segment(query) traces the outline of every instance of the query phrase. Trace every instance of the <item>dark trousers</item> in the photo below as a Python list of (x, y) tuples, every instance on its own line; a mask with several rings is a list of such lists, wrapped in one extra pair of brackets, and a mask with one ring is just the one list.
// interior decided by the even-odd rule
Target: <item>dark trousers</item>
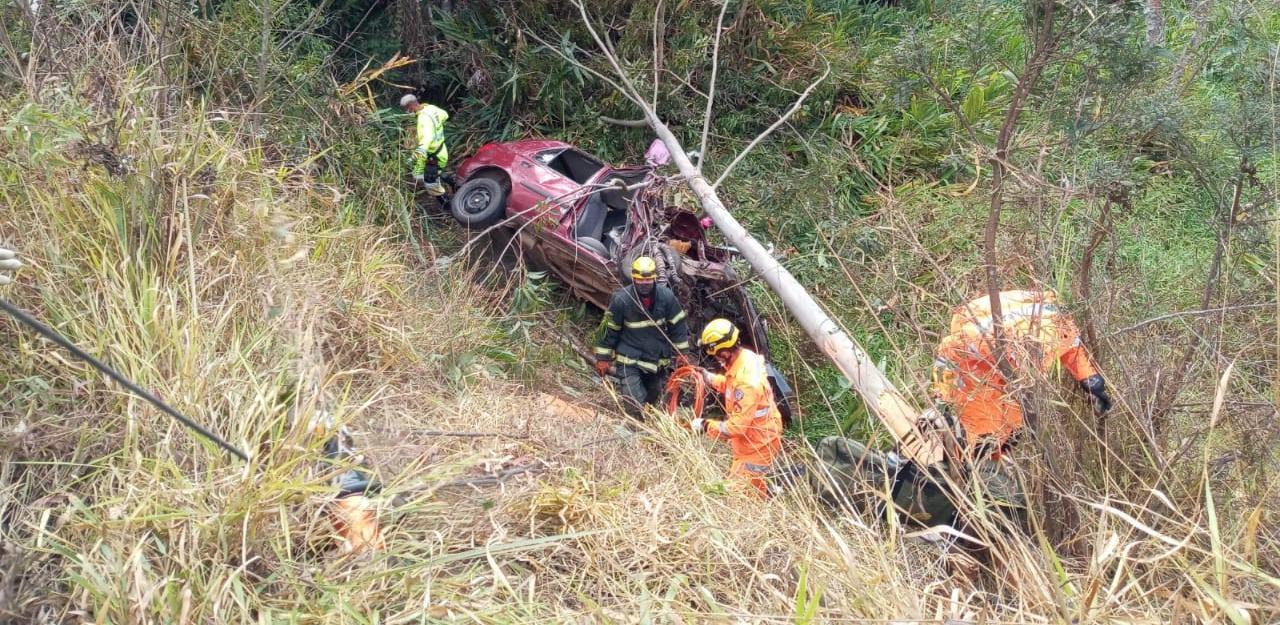
[(424, 182), (427, 184), (435, 184), (439, 179), (440, 170), (438, 157), (434, 154), (427, 156), (426, 165), (424, 169)]
[(627, 412), (638, 419), (643, 419), (643, 404), (653, 404), (659, 399), (670, 373), (665, 367), (657, 372), (650, 372), (633, 365), (617, 364), (614, 371), (614, 379), (615, 387), (624, 400)]

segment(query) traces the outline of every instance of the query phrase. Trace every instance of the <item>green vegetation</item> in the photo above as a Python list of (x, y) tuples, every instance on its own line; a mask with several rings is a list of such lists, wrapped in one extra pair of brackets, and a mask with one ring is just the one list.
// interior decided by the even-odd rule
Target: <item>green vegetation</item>
[[(7, 319), (0, 319), (0, 458), (1, 618), (22, 622), (820, 622), (841, 618), (1093, 622), (1271, 622), (1280, 554), (1275, 511), (1280, 385), (1275, 301), (1280, 293), (1279, 7), (1273, 2), (1164, 2), (1162, 39), (1149, 41), (1143, 4), (1095, 2), (1055, 5), (1055, 48), (1021, 106), (1005, 168), (996, 252), (1004, 285), (1057, 288), (1082, 324), (1120, 403), (1103, 428), (1065, 382), (1038, 380), (1039, 442), (1020, 447), (1017, 459), (1035, 488), (1037, 534), (996, 545), (1000, 565), (968, 577), (968, 556), (907, 540), (897, 526), (821, 510), (802, 492), (761, 505), (725, 493), (723, 450), (695, 442), (666, 423), (626, 435), (609, 393), (593, 385), (563, 334), (586, 343), (598, 319), (536, 272), (509, 271), (464, 248), (463, 232), (419, 209), (403, 185), (403, 118), (391, 106), (405, 84), (450, 110), (450, 148), (456, 162), (485, 142), (537, 135), (571, 141), (612, 161), (638, 162), (652, 134), (599, 121), (638, 115), (618, 93), (555, 51), (609, 75), (573, 4), (538, 0), (511, 3), (246, 0), (145, 3), (118, 1), (0, 5), (0, 244), (18, 248), (28, 265), (2, 293), (255, 456), (244, 468)], [(788, 122), (753, 150), (722, 183), (720, 195), (910, 394), (924, 404), (933, 349), (953, 306), (986, 290), (984, 230), (992, 200), (992, 153), (1032, 54), (1045, 2), (732, 2), (726, 8), (706, 168), (712, 179), (829, 67), (830, 73)], [(589, 9), (644, 91), (654, 90), (654, 14), (661, 16), (657, 107), (689, 150), (699, 147), (719, 3), (604, 0)], [(324, 510), (331, 492), (307, 419), (324, 411), (349, 426), (385, 484), (386, 554), (338, 555)], [(792, 438), (799, 459), (805, 442), (834, 432), (886, 442), (857, 399), (760, 283), (750, 288), (769, 318), (779, 362), (801, 392), (805, 418)], [(399, 51), (419, 62), (379, 71)], [(467, 483), (517, 470), (505, 483)]]

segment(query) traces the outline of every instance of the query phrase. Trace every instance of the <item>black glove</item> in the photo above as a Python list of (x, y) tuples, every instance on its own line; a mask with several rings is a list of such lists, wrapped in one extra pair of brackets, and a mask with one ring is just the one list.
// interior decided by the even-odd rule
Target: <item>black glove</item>
[(1112, 406), (1112, 402), (1107, 392), (1104, 380), (1101, 375), (1096, 374), (1080, 382), (1081, 388), (1092, 397), (1092, 403), (1096, 415), (1101, 416), (1108, 412)]
[(375, 494), (381, 490), (382, 485), (362, 470), (353, 468), (342, 473), (335, 481), (339, 491), (338, 497), (344, 497), (356, 494)]

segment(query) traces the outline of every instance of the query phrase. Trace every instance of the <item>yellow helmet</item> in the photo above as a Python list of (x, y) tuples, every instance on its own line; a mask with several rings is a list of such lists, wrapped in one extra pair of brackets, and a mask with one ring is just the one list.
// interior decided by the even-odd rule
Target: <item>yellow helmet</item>
[(639, 256), (633, 262), (631, 266), (631, 276), (633, 280), (657, 280), (657, 265), (653, 258), (646, 256)]
[(732, 322), (723, 318), (718, 318), (709, 322), (702, 331), (699, 343), (705, 350), (707, 354), (714, 356), (718, 352), (736, 345), (739, 337), (739, 330)]

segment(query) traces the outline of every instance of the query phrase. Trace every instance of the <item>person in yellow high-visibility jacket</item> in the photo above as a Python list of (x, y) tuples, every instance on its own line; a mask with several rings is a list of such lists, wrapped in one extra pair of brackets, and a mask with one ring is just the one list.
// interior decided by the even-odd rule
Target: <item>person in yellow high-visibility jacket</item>
[(702, 332), (699, 344), (725, 368), (724, 374), (701, 370), (706, 382), (723, 396), (728, 419), (720, 420), (697, 418), (690, 423), (692, 429), (713, 439), (727, 441), (732, 451), (733, 459), (729, 474), (730, 478), (742, 481), (756, 489), (761, 497), (768, 497), (766, 476), (781, 448), (782, 416), (776, 405), (764, 358), (738, 343), (739, 329), (727, 319), (713, 319)]
[(444, 195), (445, 189), (439, 178), (440, 173), (448, 163), (448, 152), (444, 136), (444, 122), (448, 120), (448, 113), (435, 105), (422, 103), (412, 94), (407, 94), (400, 99), (400, 105), (405, 111), (416, 115), (416, 132), (417, 146), (414, 151), (415, 157), (413, 172), (414, 181), (424, 184), (429, 194), (436, 195)]

